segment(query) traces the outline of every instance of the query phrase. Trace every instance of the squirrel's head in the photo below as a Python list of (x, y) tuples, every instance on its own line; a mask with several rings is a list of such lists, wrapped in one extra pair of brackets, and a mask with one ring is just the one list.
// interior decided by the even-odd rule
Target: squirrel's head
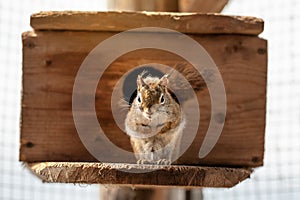
[(142, 75), (138, 75), (137, 82), (137, 96), (134, 101), (135, 104), (145, 118), (150, 119), (152, 118), (153, 114), (157, 113), (161, 113), (165, 111), (165, 107), (171, 103), (171, 98), (172, 98), (168, 92), (167, 86), (168, 82), (168, 75), (165, 75), (161, 78), (153, 77), (149, 76), (145, 78), (142, 77)]

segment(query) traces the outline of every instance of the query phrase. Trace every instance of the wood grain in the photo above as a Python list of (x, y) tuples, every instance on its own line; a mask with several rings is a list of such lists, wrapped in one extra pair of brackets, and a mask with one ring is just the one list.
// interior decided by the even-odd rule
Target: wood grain
[(217, 14), (184, 13), (152, 12), (85, 12), (66, 11), (62, 12), (42, 12), (31, 15), (31, 26), (36, 30), (75, 30), (98, 31), (123, 31), (136, 28), (147, 27), (158, 27), (172, 29), (183, 33), (202, 34), (236, 34), (257, 35), (261, 33), (264, 25), (263, 20), (255, 17), (237, 16), (228, 16)]
[[(72, 115), (72, 94), (75, 77), (80, 65), (88, 54), (97, 44), (116, 33), (110, 32), (64, 31), (38, 31), (23, 33), (23, 82), (20, 160), (28, 162), (57, 161), (82, 161), (97, 161), (94, 157), (90, 155), (80, 140), (76, 131)], [(221, 137), (211, 153), (203, 159), (198, 159), (198, 153), (209, 124), (211, 110), (209, 93), (206, 87), (196, 93), (199, 103), (201, 124), (195, 139), (191, 145), (178, 161), (178, 164), (216, 166), (236, 166), (253, 167), (263, 165), (266, 98), (267, 44), (265, 40), (253, 36), (231, 35), (189, 35), (195, 40), (201, 44), (213, 58), (219, 69), (225, 85), (227, 96), (227, 112), (225, 124)], [(109, 139), (116, 145), (126, 150), (131, 151), (129, 139), (115, 124), (111, 112), (110, 97), (116, 83), (123, 74), (139, 65), (149, 63), (161, 63), (172, 67), (180, 62), (187, 62), (177, 55), (167, 52), (151, 49), (143, 49), (125, 54), (114, 61), (107, 69), (98, 85), (96, 93), (95, 105), (99, 122)], [(103, 147), (101, 154), (110, 156), (111, 152)], [(186, 128), (183, 142), (189, 138), (189, 132)], [(87, 117), (92, 114), (81, 109), (82, 115)], [(86, 91), (81, 91), (83, 98)], [(91, 140), (98, 140), (98, 138), (91, 138)]]
[[(29, 163), (28, 166), (31, 170), (45, 182), (74, 183), (87, 183), (129, 185), (134, 185), (135, 187), (144, 186), (168, 186), (192, 188), (195, 187), (222, 187), (229, 188), (250, 177), (252, 170), (244, 168), (224, 168), (206, 167), (184, 166), (163, 166), (143, 165), (129, 164), (89, 163), (74, 163), (68, 162), (66, 163), (46, 162), (44, 163)], [(156, 171), (149, 172), (149, 170), (154, 170)], [(141, 173), (133, 173), (138, 171)], [(121, 170), (128, 170), (126, 172)]]

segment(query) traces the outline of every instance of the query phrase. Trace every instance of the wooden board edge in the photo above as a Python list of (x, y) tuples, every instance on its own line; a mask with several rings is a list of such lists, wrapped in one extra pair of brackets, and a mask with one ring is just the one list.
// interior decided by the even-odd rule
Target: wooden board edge
[(175, 165), (167, 166), (127, 164), (121, 163), (98, 163), (76, 162), (43, 162), (39, 163), (26, 163), (27, 167), (44, 182), (53, 183), (76, 183), (99, 184), (133, 185), (138, 186), (172, 186), (189, 188), (198, 187), (221, 187), (228, 188), (232, 187), (250, 177), (253, 169), (247, 168), (233, 168), (211, 167), (189, 166), (183, 166)]
[(269, 55), (268, 50), (268, 40), (263, 38), (258, 38), (264, 42), (265, 49), (262, 49), (262, 48), (258, 50), (259, 52), (259, 54), (265, 54), (264, 60), (265, 64), (264, 64), (266, 68), (264, 69), (266, 70), (265, 75), (266, 73), (265, 83), (264, 83), (266, 87), (264, 89), (264, 95), (265, 93), (264, 100), (265, 100), (264, 107), (264, 122), (263, 122), (265, 125), (263, 129), (263, 135), (264, 141), (263, 146), (263, 150), (261, 153), (261, 158), (262, 158), (260, 163), (258, 167), (260, 166), (264, 166), (265, 152), (266, 143), (265, 145), (266, 139), (266, 133), (267, 115), (267, 110), (268, 92), (267, 88), (268, 82), (268, 59)]
[(42, 12), (31, 14), (30, 25), (36, 30), (65, 30), (88, 31), (109, 31), (118, 32), (136, 28), (147, 27), (159, 27), (172, 29), (183, 33), (198, 34), (235, 34), (258, 35), (263, 32), (264, 26), (264, 21), (260, 18), (248, 16), (242, 16), (224, 15), (216, 13), (189, 13), (167, 12), (139, 12), (109, 11), (103, 12), (67, 11), (42, 11)]

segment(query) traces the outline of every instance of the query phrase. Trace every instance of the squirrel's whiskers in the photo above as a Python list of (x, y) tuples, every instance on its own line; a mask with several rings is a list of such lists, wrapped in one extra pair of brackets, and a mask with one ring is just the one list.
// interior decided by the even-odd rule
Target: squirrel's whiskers
[(120, 108), (120, 111), (129, 111), (130, 107), (129, 103), (123, 98), (121, 97), (118, 102), (118, 108)]

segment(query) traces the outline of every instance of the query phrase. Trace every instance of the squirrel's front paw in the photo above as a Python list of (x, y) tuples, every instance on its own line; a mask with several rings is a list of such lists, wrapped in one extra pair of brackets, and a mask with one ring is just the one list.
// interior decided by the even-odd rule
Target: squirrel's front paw
[(148, 160), (144, 159), (139, 159), (138, 161), (137, 159), (137, 164), (150, 164), (154, 165), (152, 164), (156, 165), (154, 164), (159, 165), (171, 165), (171, 160), (163, 159), (161, 159), (157, 161)]
[(156, 164), (159, 165), (171, 165), (171, 160), (163, 159), (161, 159), (157, 161)]
[(142, 159), (138, 159), (140, 160), (137, 160), (137, 164), (153, 164), (153, 162), (149, 160)]

